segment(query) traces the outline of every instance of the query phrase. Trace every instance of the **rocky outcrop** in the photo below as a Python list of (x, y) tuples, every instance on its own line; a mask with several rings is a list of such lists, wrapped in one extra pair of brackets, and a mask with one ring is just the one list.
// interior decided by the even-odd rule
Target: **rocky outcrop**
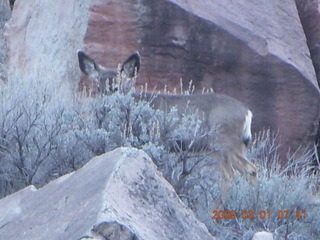
[[(228, 94), (246, 103), (254, 112), (253, 129), (255, 133), (265, 127), (280, 132), (282, 157), (290, 147), (292, 152), (301, 145), (306, 146), (314, 143), (319, 122), (319, 90), (314, 69), (318, 72), (318, 2), (296, 0), (299, 13), (294, 2), (289, 0), (279, 1), (232, 1), (204, 0), (194, 1), (172, 0), (128, 0), (118, 1), (114, 0), (24, 1), (15, 2), (12, 16), (6, 26), (6, 41), (0, 39), (0, 62), (8, 60), (5, 67), (0, 66), (0, 77), (17, 86), (24, 83), (34, 86), (34, 81), (46, 82), (53, 90), (65, 83), (73, 88), (77, 86), (80, 76), (76, 54), (77, 49), (83, 49), (101, 64), (114, 68), (132, 52), (138, 50), (143, 58), (138, 84), (148, 83), (149, 90), (162, 89), (166, 85), (168, 90), (179, 89), (181, 78), (186, 88), (191, 78), (198, 92), (204, 88), (214, 88), (216, 92)], [(72, 234), (77, 229), (84, 229), (78, 237), (88, 238), (99, 235), (105, 238), (109, 235), (142, 239), (154, 239), (147, 237), (178, 233), (192, 235), (192, 231), (206, 239), (210, 238), (205, 228), (192, 226), (191, 222), (199, 224), (181, 204), (181, 210), (174, 209), (171, 204), (180, 204), (171, 188), (165, 187), (174, 196), (172, 202), (166, 202), (166, 211), (157, 209), (164, 197), (157, 192), (164, 187), (153, 185), (155, 180), (146, 173), (132, 185), (126, 185), (129, 178), (122, 172), (122, 179), (114, 178), (121, 169), (115, 170), (114, 159), (104, 163), (112, 167), (95, 169), (93, 164), (103, 161), (97, 159), (79, 171), (58, 180), (39, 190), (30, 187), (3, 200), (0, 205), (0, 238), (18, 236), (25, 231), (14, 232), (17, 224), (26, 228), (25, 233), (42, 238), (48, 229), (41, 223), (62, 217), (62, 221), (52, 221), (51, 229), (58, 229), (54, 234)], [(205, 190), (210, 189), (217, 180), (211, 178), (215, 169), (207, 163), (194, 168), (194, 177), (202, 177), (200, 184), (183, 177), (175, 187), (181, 196), (193, 209), (198, 218), (205, 223), (211, 231), (214, 227), (208, 210), (201, 206), (209, 202), (208, 208), (212, 208), (213, 197), (193, 199), (187, 196), (197, 196), (201, 183), (208, 183)], [(165, 223), (159, 221), (165, 228), (149, 230), (148, 219), (158, 219), (150, 209), (164, 212)], [(15, 1), (2, 0), (0, 4), (1, 28), (11, 15), (9, 4)], [(143, 196), (141, 200), (147, 208), (140, 207), (134, 200), (141, 192)], [(130, 195), (123, 195), (130, 188)], [(131, 174), (134, 168), (125, 170)], [(127, 196), (126, 203), (120, 200)], [(101, 213), (101, 204), (105, 207)], [(310, 58), (310, 48), (313, 64)], [(87, 210), (91, 215), (85, 215)], [(90, 171), (84, 169), (92, 167)], [(185, 212), (188, 216), (182, 217)]]
[(269, 232), (262, 231), (260, 232), (255, 233), (252, 239), (253, 240), (273, 240), (274, 238), (273, 239), (273, 234)]
[[(316, 74), (317, 78), (318, 84), (320, 83), (320, 19), (319, 0), (310, 0), (304, 1), (300, 0), (296, 0), (296, 3), (302, 25), (307, 39), (307, 43), (310, 51), (311, 57)], [(317, 149), (319, 155), (320, 151), (320, 122), (319, 125), (316, 141), (318, 145)]]
[(133, 51), (139, 50), (142, 57), (142, 65), (138, 81), (141, 85), (148, 83), (149, 89), (163, 89), (166, 85), (168, 90), (180, 89), (180, 78), (186, 87), (191, 78), (198, 92), (204, 88), (213, 88), (220, 93), (225, 93), (245, 102), (254, 112), (253, 130), (257, 132), (265, 127), (280, 133), (282, 157), (290, 149), (292, 154), (299, 146), (312, 145), (316, 138), (320, 114), (319, 103), (319, 90), (306, 39), (295, 4), (291, 1), (255, 1), (251, 3), (247, 1), (192, 1), (172, 0), (150, 1), (111, 1), (92, 0), (88, 28), (85, 37), (85, 50), (103, 65), (115, 68)]
[(87, 13), (89, 0), (85, 1), (73, 0), (67, 2), (62, 0), (54, 1), (46, 1), (36, 0), (31, 2), (27, 1), (16, 1), (14, 7), (11, 18), (6, 27), (6, 37), (8, 49), (8, 73), (9, 83), (17, 82), (30, 84), (34, 81), (48, 82), (49, 88), (56, 88), (61, 85), (67, 83), (63, 87), (68, 88), (77, 86), (78, 81), (80, 74), (77, 68), (76, 51), (81, 48), (83, 39), (87, 26)]
[[(12, 17), (7, 26), (6, 34), (8, 49), (8, 70), (9, 82), (18, 81), (27, 82), (31, 79), (44, 79), (49, 83), (57, 85), (68, 82), (75, 89), (80, 76), (75, 51), (82, 48), (83, 38), (85, 50), (102, 64), (116, 68), (118, 63), (135, 50), (139, 50), (142, 56), (142, 67), (138, 83), (141, 85), (147, 82), (151, 91), (155, 86), (161, 90), (166, 84), (168, 89), (180, 88), (180, 78), (187, 88), (190, 79), (192, 79), (197, 91), (202, 91), (202, 87), (213, 88), (218, 92), (229, 94), (247, 103), (254, 113), (253, 130), (257, 131), (267, 127), (280, 132), (283, 154), (290, 148), (292, 152), (301, 145), (306, 146), (314, 143), (319, 121), (319, 91), (314, 68), (318, 71), (318, 5), (317, 1), (296, 1), (299, 13), (294, 2), (287, 0), (279, 2), (269, 1), (250, 2), (246, 1), (211, 1), (203, 0), (194, 2), (178, 0), (138, 1), (93, 0), (81, 1), (64, 1), (46, 2), (38, 1), (17, 1), (14, 6)], [(314, 65), (312, 63), (304, 32), (306, 33)], [(8, 8), (8, 2), (3, 0), (2, 5)], [(87, 21), (89, 4), (89, 24)]]
[(33, 187), (29, 187), (5, 198), (0, 201), (0, 239), (12, 240), (19, 239), (53, 239), (87, 239), (92, 236), (98, 239), (130, 239), (142, 240), (179, 239), (197, 239), (210, 240), (215, 238), (209, 234), (204, 224), (195, 219), (194, 213), (183, 204), (172, 187), (157, 170), (151, 159), (143, 151), (129, 148), (120, 148), (106, 154), (93, 159), (81, 169), (76, 172), (66, 175), (37, 190)]
[[(290, 148), (292, 152), (300, 146), (312, 145), (316, 138), (319, 121), (319, 90), (314, 68), (318, 71), (317, 55), (318, 31), (317, 22), (318, 10), (316, 1), (296, 1), (299, 11), (299, 15), (295, 3), (289, 0), (281, 1), (223, 1), (213, 0), (187, 1), (177, 0), (143, 1), (90, 0), (85, 1), (71, 0), (66, 5), (65, 1), (46, 2), (37, 0), (30, 3), (26, 1), (17, 1), (14, 6), (12, 17), (7, 26), (6, 34), (8, 49), (8, 74), (9, 82), (29, 82), (35, 79), (54, 84), (52, 88), (68, 82), (72, 88), (76, 88), (80, 77), (76, 55), (76, 50), (81, 49), (84, 41), (84, 50), (101, 64), (114, 68), (134, 51), (139, 50), (142, 57), (142, 64), (138, 84), (148, 83), (149, 90), (166, 88), (172, 91), (175, 88), (180, 89), (180, 78), (186, 89), (191, 79), (199, 92), (204, 88), (214, 88), (216, 92), (228, 94), (246, 103), (252, 110), (254, 114), (253, 128), (254, 132), (267, 128), (280, 133), (282, 157)], [(314, 64), (312, 63), (304, 32), (306, 33)]]
[(6, 65), (7, 61), (7, 49), (6, 44), (4, 40), (4, 26), (5, 24), (9, 19), (11, 15), (11, 11), (10, 7), (9, 0), (1, 0), (0, 3), (0, 88), (3, 83), (7, 82), (7, 74), (6, 69), (7, 69)]
[(301, 0), (296, 0), (296, 3), (300, 18), (307, 40), (307, 42), (310, 52), (313, 63), (317, 76), (318, 83), (320, 83), (320, 21), (319, 0), (309, 0), (305, 1)]

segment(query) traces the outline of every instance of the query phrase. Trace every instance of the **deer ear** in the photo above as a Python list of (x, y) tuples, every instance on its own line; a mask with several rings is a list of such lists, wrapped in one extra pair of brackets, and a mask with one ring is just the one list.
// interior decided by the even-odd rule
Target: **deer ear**
[(127, 60), (125, 60), (120, 71), (120, 72), (124, 72), (128, 77), (132, 77), (131, 78), (136, 76), (140, 68), (140, 56), (138, 52), (136, 52), (130, 56)]
[(93, 78), (98, 77), (99, 73), (99, 67), (91, 57), (90, 57), (82, 51), (78, 51), (78, 55), (79, 65), (80, 68), (83, 73)]

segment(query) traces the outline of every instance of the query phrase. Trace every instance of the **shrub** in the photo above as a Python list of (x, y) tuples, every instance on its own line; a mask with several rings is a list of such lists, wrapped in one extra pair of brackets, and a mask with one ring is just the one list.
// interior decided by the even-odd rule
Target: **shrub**
[(237, 214), (238, 218), (234, 219), (223, 219), (217, 224), (221, 227), (219, 233), (222, 239), (245, 239), (247, 231), (269, 231), (275, 233), (278, 239), (318, 239), (319, 234), (320, 210), (320, 203), (316, 196), (319, 195), (316, 190), (319, 179), (315, 176), (310, 175), (308, 170), (311, 162), (311, 155), (307, 150), (305, 155), (299, 159), (295, 159), (295, 155), (289, 158), (287, 166), (281, 168), (279, 162), (279, 156), (277, 153), (277, 135), (273, 134), (269, 131), (264, 131), (257, 135), (251, 150), (251, 156), (256, 160), (256, 164), (260, 167), (256, 185), (252, 186), (241, 177), (235, 179), (231, 188), (230, 193), (227, 199), (224, 203), (222, 209), (229, 212), (233, 211)]
[[(319, 234), (320, 208), (319, 200), (315, 199), (317, 178), (309, 174), (310, 153), (306, 151), (305, 155), (298, 158), (294, 155), (288, 159), (288, 165), (283, 168), (279, 163), (277, 135), (265, 130), (257, 135), (251, 146), (249, 155), (260, 168), (256, 185), (252, 186), (240, 177), (233, 182), (229, 195), (220, 206), (222, 181), (217, 166), (219, 159), (214, 159), (206, 149), (194, 149), (195, 144), (204, 140), (207, 133), (200, 127), (202, 123), (197, 117), (196, 113), (179, 118), (175, 108), (167, 113), (152, 109), (148, 101), (135, 101), (131, 94), (118, 94), (94, 98), (77, 98), (70, 100), (64, 90), (48, 91), (53, 88), (37, 82), (37, 89), (32, 89), (35, 84), (21, 85), (19, 89), (9, 86), (0, 92), (1, 103), (0, 114), (0, 198), (31, 184), (40, 186), (57, 177), (79, 168), (94, 156), (99, 155), (120, 146), (128, 146), (143, 149), (150, 155), (163, 174), (174, 187), (180, 197), (195, 213), (198, 218), (205, 223), (210, 231), (220, 239), (249, 239), (254, 231), (263, 230), (275, 232), (280, 239), (299, 237), (306, 239), (316, 239)], [(215, 222), (211, 219), (214, 206), (229, 212), (234, 211), (238, 214), (244, 213), (245, 218), (252, 210), (254, 213), (269, 214), (266, 218), (242, 219), (219, 219)], [(304, 215), (305, 210), (307, 218), (299, 218), (297, 214)], [(290, 211), (290, 217), (285, 217), (286, 211)]]
[(124, 146), (146, 149), (150, 149), (150, 154), (157, 159), (161, 156), (162, 147), (158, 144), (160, 139), (160, 129), (158, 120), (160, 112), (152, 109), (147, 101), (142, 101), (136, 102), (129, 92), (129, 94), (122, 94), (116, 93), (110, 96), (105, 96), (93, 99), (85, 99), (80, 107), (75, 110), (72, 125), (77, 127), (74, 132), (77, 139), (85, 144), (87, 148), (94, 155), (98, 155), (111, 150), (117, 147)]
[[(56, 102), (57, 99), (52, 95), (46, 86), (39, 84), (39, 89), (31, 89), (34, 84), (28, 85), (24, 85), (19, 89), (9, 86), (1, 90), (0, 98), (2, 103), (0, 107), (0, 161), (1, 165), (0, 174), (0, 181), (1, 189), (0, 196), (4, 196), (13, 192), (29, 184), (41, 185), (48, 181), (54, 173), (53, 169), (61, 165), (65, 165), (65, 159), (57, 157), (70, 133), (68, 128), (64, 122), (64, 117), (66, 109), (61, 102)], [(63, 173), (59, 171), (59, 176)]]

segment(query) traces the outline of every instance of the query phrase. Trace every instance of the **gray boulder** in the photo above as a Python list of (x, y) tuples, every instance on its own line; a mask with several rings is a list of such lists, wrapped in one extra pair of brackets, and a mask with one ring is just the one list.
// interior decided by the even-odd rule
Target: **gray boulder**
[(133, 239), (139, 240), (194, 239), (209, 240), (216, 239), (209, 234), (205, 225), (197, 220), (193, 212), (182, 203), (172, 187), (157, 170), (151, 159), (143, 151), (129, 148), (120, 148), (93, 159), (82, 168), (77, 171), (59, 178), (38, 190), (31, 186), (0, 200), (0, 239), (12, 240), (21, 239), (43, 240), (72, 239), (87, 239), (91, 237), (104, 237), (103, 239), (121, 240)]

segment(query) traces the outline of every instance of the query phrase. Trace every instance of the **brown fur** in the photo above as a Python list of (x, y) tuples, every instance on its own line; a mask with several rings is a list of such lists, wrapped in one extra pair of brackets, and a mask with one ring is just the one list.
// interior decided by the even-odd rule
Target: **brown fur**
[[(170, 95), (145, 93), (134, 95), (137, 100), (141, 99), (149, 100), (155, 109), (159, 109), (165, 112), (169, 112), (173, 107), (177, 108), (180, 115), (191, 113), (196, 113), (203, 124), (201, 127), (205, 129), (208, 134), (203, 143), (220, 161), (221, 170), (229, 183), (235, 177), (236, 171), (243, 175), (247, 175), (251, 176), (251, 181), (254, 182), (257, 170), (254, 164), (249, 161), (247, 157), (247, 145), (251, 137), (251, 121), (252, 113), (243, 103), (231, 97), (225, 95), (212, 93), (213, 94), (185, 95)], [(136, 76), (140, 66), (140, 57), (138, 53), (135, 53), (126, 60), (123, 65), (119, 74), (117, 81), (115, 81), (115, 70), (109, 70), (95, 63), (94, 60), (82, 52), (78, 52), (79, 64), (83, 73), (97, 79), (100, 84), (99, 88), (102, 94), (115, 90), (126, 92), (134, 86)], [(117, 87), (112, 89), (110, 87), (106, 90), (106, 83), (107, 78), (113, 82), (118, 82)]]

